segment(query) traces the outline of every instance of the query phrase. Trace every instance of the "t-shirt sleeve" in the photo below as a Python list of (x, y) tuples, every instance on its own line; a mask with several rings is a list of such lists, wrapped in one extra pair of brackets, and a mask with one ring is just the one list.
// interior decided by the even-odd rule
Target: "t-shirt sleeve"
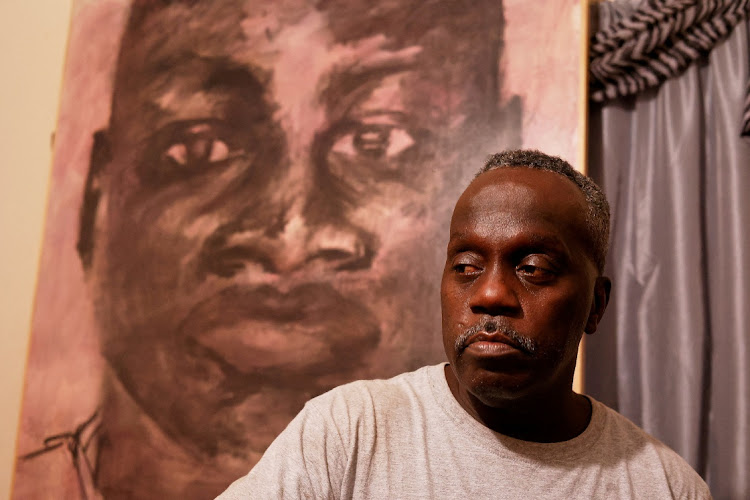
[(258, 499), (337, 499), (346, 464), (346, 459), (340, 433), (329, 413), (318, 409), (314, 401), (310, 401), (270, 446), (250, 473), (234, 482), (228, 489), (217, 498), (221, 500)]
[(712, 498), (710, 491), (707, 485), (697, 472), (690, 467), (678, 454), (659, 442), (657, 449), (661, 463), (662, 462), (673, 498), (681, 500), (711, 500)]

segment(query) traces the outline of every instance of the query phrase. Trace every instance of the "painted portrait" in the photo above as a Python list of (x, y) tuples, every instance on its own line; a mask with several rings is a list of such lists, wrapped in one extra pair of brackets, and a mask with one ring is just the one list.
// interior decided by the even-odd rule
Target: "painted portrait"
[(18, 443), (13, 498), (213, 498), (234, 479), (247, 472), (308, 399), (354, 379), (387, 377), (441, 360), (439, 283), (452, 204), (487, 155), (508, 147), (538, 147), (578, 162), (581, 15), (579, 2), (560, 2), (555, 8), (524, 7), (522, 1), (354, 0), (210, 0), (79, 0), (74, 6), (55, 147), (55, 156)]

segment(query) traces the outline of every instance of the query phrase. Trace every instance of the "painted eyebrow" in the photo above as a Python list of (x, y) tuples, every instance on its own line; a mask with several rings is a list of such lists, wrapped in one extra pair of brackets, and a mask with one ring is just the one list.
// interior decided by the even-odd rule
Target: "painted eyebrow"
[(183, 101), (172, 103), (170, 98), (164, 99), (174, 91), (185, 92), (194, 95), (204, 94), (209, 95), (229, 95), (238, 96), (246, 102), (261, 101), (266, 90), (258, 75), (250, 68), (246, 68), (231, 61), (224, 57), (201, 57), (192, 53), (170, 62), (174, 66), (180, 68), (187, 68), (200, 75), (188, 75), (184, 73), (174, 72), (170, 75), (164, 88), (158, 91), (150, 90), (147, 102), (155, 108), (160, 117), (170, 117), (179, 111)]
[(202, 90), (213, 91), (211, 90), (228, 88), (231, 89), (240, 88), (246, 91), (249, 90), (260, 96), (265, 92), (265, 88), (254, 72), (246, 68), (233, 63), (230, 63), (223, 58), (213, 59), (208, 62), (210, 69), (208, 73), (208, 77), (204, 80)]
[[(411, 70), (417, 66), (417, 56), (422, 48), (414, 46), (396, 51), (382, 51), (369, 57), (358, 60), (351, 64), (335, 67), (327, 74), (327, 83), (320, 93), (322, 101), (329, 110), (341, 106), (341, 100), (354, 93), (360, 88), (373, 82), (382, 80), (390, 75)], [(353, 103), (347, 102), (343, 107), (347, 108)]]

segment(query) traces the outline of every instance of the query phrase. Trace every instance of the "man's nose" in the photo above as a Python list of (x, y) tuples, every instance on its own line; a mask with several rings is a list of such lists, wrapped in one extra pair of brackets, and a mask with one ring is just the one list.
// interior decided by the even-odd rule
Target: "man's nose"
[(303, 207), (289, 207), (276, 213), (274, 217), (249, 224), (240, 217), (216, 231), (206, 243), (204, 262), (210, 271), (223, 276), (231, 276), (242, 270), (248, 264), (259, 265), (265, 272), (275, 274), (287, 274), (299, 271), (353, 271), (370, 267), (375, 251), (375, 237), (346, 219), (344, 214), (321, 214)]
[(514, 271), (492, 266), (484, 272), (475, 283), (470, 305), (472, 312), (479, 314), (485, 314), (495, 316), (517, 316), (521, 308), (516, 285), (519, 285)]

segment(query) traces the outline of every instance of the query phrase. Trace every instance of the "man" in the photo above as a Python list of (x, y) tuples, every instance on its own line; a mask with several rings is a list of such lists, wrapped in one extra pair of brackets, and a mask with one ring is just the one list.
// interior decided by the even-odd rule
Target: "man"
[(449, 362), (389, 379), (350, 383), (312, 400), (278, 438), (250, 474), (235, 482), (220, 498), (535, 498), (710, 498), (709, 490), (699, 476), (674, 452), (601, 403), (571, 391), (578, 346), (583, 333), (594, 334), (607, 304), (611, 281), (602, 275), (609, 229), (609, 207), (600, 188), (561, 159), (533, 151), (510, 151), (492, 156), (459, 199), (453, 213), (441, 288), (443, 342)]
[(488, 146), (519, 142), (519, 103), (499, 104), (498, 70), (503, 24), (501, 5), (494, 1), (246, 1), (136, 0), (132, 6), (118, 56), (109, 126), (96, 134), (82, 210), (79, 250), (95, 309), (107, 370), (100, 413), (85, 430), (96, 429), (89, 454), (74, 460), (92, 467), (82, 484), (107, 498), (205, 498), (219, 493), (230, 480), (249, 468), (308, 399), (352, 379), (392, 375), (438, 359), (440, 346), (427, 335), (437, 327), (435, 269), (439, 266), (437, 226), (443, 221), (445, 203), (466, 173), (454, 168)]

